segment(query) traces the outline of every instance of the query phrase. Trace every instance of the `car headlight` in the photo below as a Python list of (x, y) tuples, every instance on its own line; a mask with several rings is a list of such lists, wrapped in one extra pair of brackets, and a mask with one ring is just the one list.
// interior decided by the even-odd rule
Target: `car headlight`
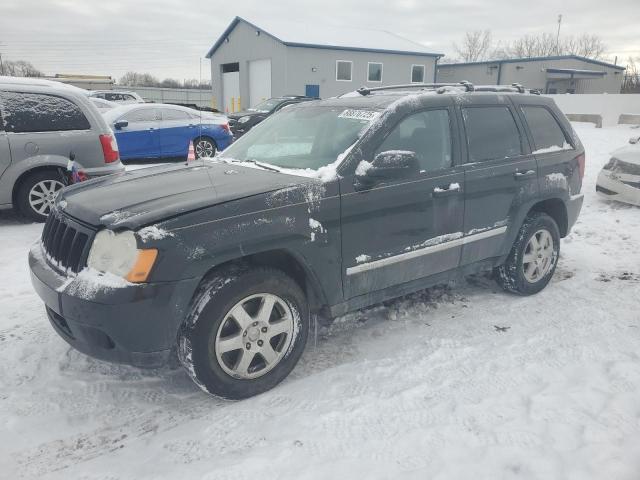
[(250, 116), (244, 116), (238, 119), (238, 123), (244, 124), (244, 123), (248, 122), (251, 118)]
[(134, 233), (128, 230), (117, 233), (107, 229), (103, 229), (96, 234), (90, 250), (87, 262), (88, 267), (101, 272), (107, 272), (125, 279), (130, 282), (137, 283), (146, 281), (157, 256), (157, 249), (138, 249)]

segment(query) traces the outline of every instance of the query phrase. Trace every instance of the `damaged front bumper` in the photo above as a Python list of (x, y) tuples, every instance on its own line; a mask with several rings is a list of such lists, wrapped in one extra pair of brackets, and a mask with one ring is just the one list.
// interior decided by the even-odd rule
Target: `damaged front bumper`
[[(116, 288), (108, 287), (90, 289), (91, 293), (67, 293), (68, 287), (73, 280), (61, 275), (49, 265), (38, 242), (29, 251), (29, 261), (32, 283), (37, 293), (44, 302), (49, 320), (56, 332), (75, 349), (90, 356), (103, 360), (148, 368), (161, 366), (167, 363), (175, 348), (178, 329), (187, 312), (190, 300), (198, 284), (198, 278), (173, 282), (151, 283)], [(82, 292), (83, 289), (73, 288), (72, 292)]]
[(609, 200), (614, 200), (638, 206), (640, 206), (640, 175), (634, 175), (617, 172), (604, 169), (599, 174), (596, 184), (596, 191), (600, 196)]

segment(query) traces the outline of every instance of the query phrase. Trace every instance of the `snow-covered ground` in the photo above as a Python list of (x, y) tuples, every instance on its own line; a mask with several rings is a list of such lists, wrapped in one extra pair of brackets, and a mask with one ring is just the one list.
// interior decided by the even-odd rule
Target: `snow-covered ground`
[(595, 177), (611, 151), (625, 143), (635, 130), (623, 126), (597, 129), (583, 123), (575, 126), (587, 149), (585, 204), (579, 222), (564, 243), (558, 269), (551, 285), (537, 296), (522, 298), (503, 293), (492, 280), (479, 275), (454, 288), (439, 287), (339, 319), (331, 328), (321, 331), (291, 376), (277, 388), (258, 397), (235, 403), (207, 397), (179, 370), (144, 371), (95, 361), (69, 348), (48, 325), (41, 303), (31, 288), (26, 261), (27, 249), (40, 235), (41, 225), (23, 224), (7, 213), (0, 215), (0, 478), (111, 479), (352, 479), (595, 479), (638, 480), (640, 471), (640, 208), (605, 202), (594, 194)]

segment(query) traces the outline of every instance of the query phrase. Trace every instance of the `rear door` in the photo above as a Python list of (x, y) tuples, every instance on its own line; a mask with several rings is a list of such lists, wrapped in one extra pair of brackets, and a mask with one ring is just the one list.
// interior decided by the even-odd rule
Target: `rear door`
[(538, 98), (526, 98), (516, 101), (518, 109), (531, 135), (530, 142), (539, 167), (539, 182), (542, 197), (559, 196), (563, 198), (580, 193), (581, 183), (580, 167), (577, 157), (581, 150), (579, 144), (573, 137), (571, 128), (564, 118), (557, 114), (552, 105), (546, 105)]
[[(4, 129), (4, 126), (2, 114), (2, 104), (0, 101), (0, 178), (6, 169), (7, 169), (11, 162), (11, 157), (8, 138), (7, 134)], [(0, 203), (4, 203), (1, 200)]]
[(114, 128), (121, 158), (125, 159), (144, 158), (159, 158), (161, 153), (160, 144), (160, 140), (158, 130), (160, 126), (161, 117), (160, 110), (155, 107), (148, 107), (140, 107), (128, 112), (117, 120), (126, 120), (128, 125), (118, 130)]
[(196, 122), (186, 111), (173, 108), (161, 108), (162, 119), (161, 126), (159, 133), (161, 155), (164, 157), (186, 157), (188, 150), (189, 141), (195, 138), (197, 133)]
[(506, 240), (508, 227), (519, 228), (514, 222), (523, 204), (538, 197), (537, 164), (530, 150), (526, 134), (513, 105), (508, 97), (500, 95), (468, 95), (460, 108), (466, 149), (465, 182), (464, 244), (462, 249), (461, 266), (499, 256), (508, 252), (510, 246)]
[(363, 152), (362, 159), (370, 160), (383, 151), (402, 150), (415, 152), (421, 164), (421, 170), (415, 178), (383, 182), (361, 191), (355, 187), (354, 175), (346, 175), (341, 179), (344, 286), (346, 299), (406, 283), (456, 268), (459, 262), (463, 221), (464, 198), (462, 189), (464, 170), (453, 161), (458, 156), (459, 146), (451, 127), (455, 124), (454, 109), (446, 104), (439, 108), (428, 109), (407, 115), (399, 121), (370, 153)]

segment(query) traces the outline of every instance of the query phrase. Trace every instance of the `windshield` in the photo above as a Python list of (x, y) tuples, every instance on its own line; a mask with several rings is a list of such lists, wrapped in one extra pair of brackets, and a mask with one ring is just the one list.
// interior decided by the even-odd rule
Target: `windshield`
[(284, 101), (281, 99), (270, 99), (256, 105), (255, 107), (247, 109), (250, 111), (269, 112), (276, 108), (279, 104)]
[(239, 161), (254, 161), (266, 163), (284, 168), (305, 169), (317, 169), (335, 162), (338, 156), (354, 143), (378, 113), (367, 110), (356, 110), (342, 107), (306, 106), (302, 108), (286, 109), (267, 119), (235, 142), (221, 154), (222, 158)]

